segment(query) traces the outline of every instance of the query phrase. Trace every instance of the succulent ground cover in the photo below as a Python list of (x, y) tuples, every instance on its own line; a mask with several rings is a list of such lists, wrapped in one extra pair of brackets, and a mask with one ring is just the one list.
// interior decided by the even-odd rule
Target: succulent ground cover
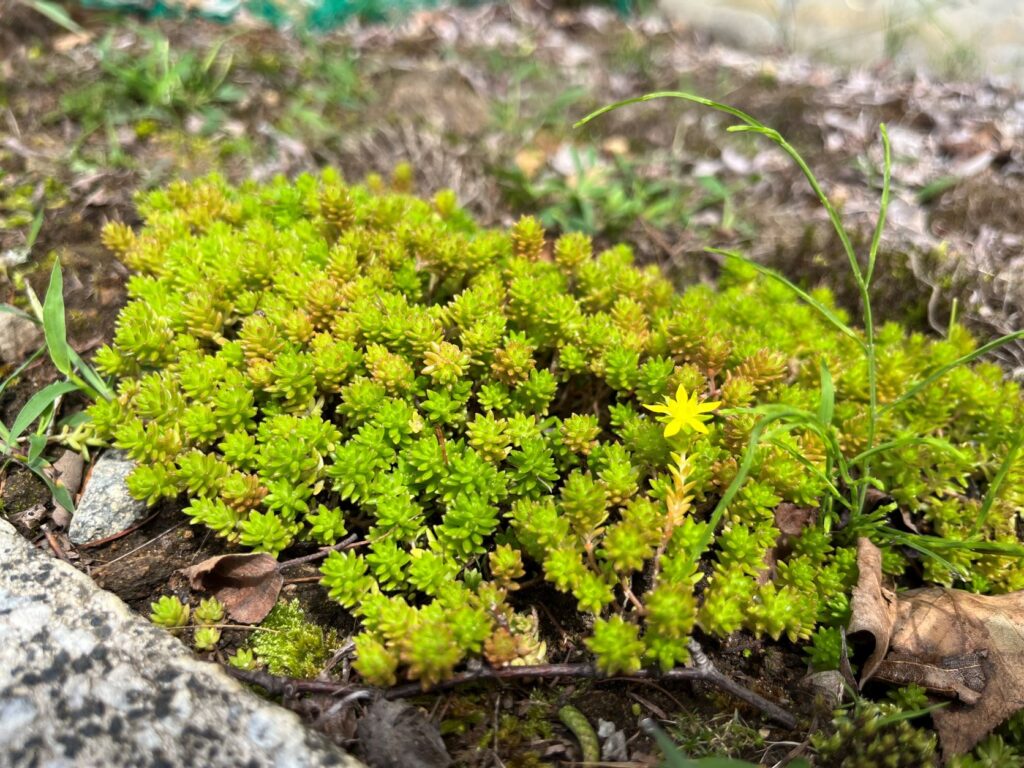
[[(214, 177), (152, 193), (139, 202), (146, 223), (138, 233), (116, 223), (106, 227), (103, 239), (134, 272), (112, 345), (97, 350), (95, 366), (120, 382), (117, 395), (88, 409), (91, 429), (140, 463), (127, 485), (135, 497), (151, 502), (188, 495), (188, 518), (234, 544), (275, 556), (302, 541), (331, 546), (352, 533), (363, 547), (330, 552), (321, 567), (323, 587), (360, 621), (353, 667), (368, 684), (387, 686), (408, 678), (427, 688), (452, 678), (467, 663), (535, 666), (548, 660), (535, 606), (516, 598), (523, 581), (540, 579), (573, 598), (586, 630), (582, 639), (599, 671), (609, 676), (654, 667), (666, 672), (691, 660), (692, 633), (723, 637), (743, 628), (753, 636), (809, 643), (815, 666), (833, 670), (841, 665), (839, 629), (849, 623), (858, 539), (875, 539), (887, 572), (900, 577), (914, 565), (926, 582), (994, 592), (1018, 590), (1024, 577), (1016, 529), (1024, 483), (1020, 461), (1021, 393), (994, 364), (967, 366), (977, 347), (965, 330), (954, 326), (946, 340), (930, 341), (891, 324), (861, 338), (826, 294), (804, 296), (736, 257), (727, 260), (717, 290), (698, 285), (680, 293), (655, 268), (637, 269), (627, 245), (594, 253), (590, 238), (571, 232), (549, 242), (537, 220), (525, 216), (506, 232), (479, 228), (446, 191), (427, 202), (404, 193), (412, 169), (398, 168), (389, 187), (346, 184), (336, 173), (234, 188)], [(913, 534), (889, 522), (898, 510)]]
[[(475, 158), (448, 125), (387, 128), (346, 145), (329, 126), (387, 114), (390, 91), (417, 91), (386, 60), (322, 59), (287, 42), (258, 55), (231, 40), (211, 61), (172, 49), (173, 73), (160, 68), (160, 35), (124, 29), (67, 54), (103, 61), (93, 81), (53, 102), (52, 124), (83, 132), (72, 156), (47, 155), (45, 126), (17, 106), (25, 95), (16, 78), (6, 86), (20, 123), (41, 130), (6, 143), (10, 220), (3, 247), (21, 249), (23, 232), (50, 248), (73, 230), (80, 254), (64, 253), (70, 334), (81, 353), (117, 382), (115, 397), (92, 406), (94, 436), (123, 447), (140, 460), (131, 489), (156, 504), (154, 520), (89, 564), (144, 610), (175, 583), (171, 571), (228, 549), (265, 551), (283, 560), (334, 546), (319, 574), (306, 564), (262, 633), (240, 632), (199, 599), (159, 602), (154, 617), (187, 630), (202, 651), (293, 678), (316, 674), (354, 636), (356, 679), (421, 686), (470, 672), (560, 661), (598, 664), (600, 674), (659, 673), (693, 662), (688, 637), (699, 637), (719, 665), (770, 698), (787, 701), (803, 672), (839, 666), (860, 536), (880, 544), (885, 572), (903, 586), (940, 585), (993, 594), (1020, 589), (1016, 521), (1021, 504), (1021, 460), (1007, 462), (1019, 433), (1020, 393), (991, 362), (957, 367), (905, 397), (906, 393), (980, 345), (936, 304), (927, 308), (944, 339), (879, 322), (873, 388), (848, 273), (806, 257), (830, 239), (815, 233), (792, 276), (808, 287), (824, 272), (835, 291), (810, 294), (853, 334), (739, 258), (696, 256), (707, 243), (765, 256), (765, 243), (793, 239), (770, 228), (746, 195), (791, 196), (791, 178), (729, 171), (740, 160), (715, 150), (721, 183), (677, 174), (656, 120), (641, 134), (628, 134), (627, 112), (590, 125), (571, 169), (565, 162), (566, 117), (640, 88), (572, 91), (546, 112), (545, 74), (528, 51), (461, 47), (467, 84), (484, 72), (518, 100), (492, 105), (504, 130), (502, 188), (451, 162), (446, 145)], [(624, 724), (660, 710), (688, 755), (721, 752), (759, 759), (783, 734), (759, 729), (755, 713), (720, 721), (736, 702), (688, 694), (685, 706), (661, 693), (589, 683), (541, 683), (522, 687), (512, 702), (487, 688), (447, 695), (441, 720), (453, 749), (468, 761), (487, 762), (478, 745), (527, 761), (559, 742), (558, 710), (568, 695), (588, 717)], [(902, 688), (880, 707), (860, 704), (813, 740), (821, 762), (857, 751), (863, 722), (905, 723), (863, 749), (915, 733), (923, 755), (936, 751), (931, 733), (905, 728), (906, 715), (930, 706), (920, 690)], [(640, 85), (676, 77), (626, 29), (608, 58)], [(143, 166), (156, 168), (148, 187), (217, 167), (226, 175), (170, 184), (132, 204), (127, 198)], [(4, 405), (13, 413), (55, 372), (32, 363)], [(1015, 721), (964, 764), (1012, 760)], [(462, 94), (460, 121), (495, 136), (472, 86)], [(311, 169), (327, 160), (346, 171), (237, 184), (242, 178)], [(689, 142), (727, 145), (709, 122), (687, 119)], [(43, 297), (49, 262), (35, 272), (12, 266), (10, 292), (26, 278)], [(825, 136), (820, 124), (777, 125), (803, 145)], [(753, 76), (776, 94), (756, 113), (785, 118), (785, 90)], [(883, 245), (877, 289), (912, 294), (892, 275)], [(126, 267), (113, 264), (91, 230), (104, 217), (132, 224), (108, 227), (103, 239)], [(301, 99), (278, 102), (252, 84), (283, 92), (305, 81)], [(882, 186), (879, 156), (865, 152), (864, 177)], [(104, 116), (87, 111), (100, 91), (120, 107)], [(812, 164), (843, 180), (849, 169), (819, 155)], [(719, 278), (714, 286), (692, 282), (697, 259)], [(686, 215), (676, 223), (653, 203), (664, 196)], [(950, 205), (960, 189), (951, 181), (935, 200)], [(152, 56), (118, 57), (125, 40)], [(295, 135), (317, 149), (289, 156)], [(881, 413), (868, 437), (872, 388)], [(547, 226), (508, 212), (534, 209)], [(413, 54), (428, 59), (438, 53), (436, 41)], [(675, 280), (647, 265), (664, 260)], [(16, 470), (4, 493), (24, 485)], [(865, 254), (871, 237), (852, 232)], [(289, 601), (300, 593), (306, 618)]]

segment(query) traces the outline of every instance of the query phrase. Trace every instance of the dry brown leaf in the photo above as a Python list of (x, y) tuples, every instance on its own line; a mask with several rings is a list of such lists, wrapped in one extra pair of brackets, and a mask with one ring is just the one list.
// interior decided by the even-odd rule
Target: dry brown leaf
[(264, 552), (215, 556), (182, 571), (189, 580), (192, 589), (211, 592), (224, 606), (229, 616), (238, 623), (253, 624), (261, 622), (275, 605), (284, 582), (275, 559)]
[(624, 156), (628, 155), (630, 147), (628, 138), (622, 136), (616, 135), (609, 137), (602, 142), (602, 150), (614, 156)]
[(521, 150), (516, 153), (514, 160), (516, 166), (523, 174), (528, 179), (533, 179), (547, 161), (547, 155), (543, 150), (532, 148), (527, 148)]
[(74, 49), (87, 44), (91, 42), (94, 36), (92, 32), (86, 31), (75, 33), (70, 33), (62, 35), (54, 39), (53, 44), (53, 49), (59, 53), (66, 53)]
[(763, 585), (774, 579), (776, 575), (778, 562), (787, 558), (792, 552), (794, 542), (807, 526), (814, 523), (816, 519), (816, 514), (814, 510), (787, 502), (783, 502), (776, 507), (774, 513), (775, 523), (780, 532), (774, 546), (765, 553), (764, 562), (764, 568), (758, 574), (758, 584)]
[(993, 596), (978, 595), (960, 590), (931, 587), (896, 594), (882, 586), (881, 553), (869, 540), (858, 541), (859, 581), (853, 592), (850, 633), (867, 632), (875, 638), (875, 649), (862, 669), (861, 687), (871, 678), (902, 685), (915, 683), (954, 701), (949, 706), (932, 713), (945, 758), (964, 753), (1009, 716), (1024, 707), (1024, 592)]

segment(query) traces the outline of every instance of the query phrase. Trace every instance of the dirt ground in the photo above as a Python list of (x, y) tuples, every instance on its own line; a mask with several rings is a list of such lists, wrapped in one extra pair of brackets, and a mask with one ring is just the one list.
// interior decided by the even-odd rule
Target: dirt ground
[[(557, 226), (582, 221), (600, 242), (629, 241), (641, 259), (660, 264), (683, 282), (713, 279), (716, 268), (705, 247), (739, 248), (807, 285), (827, 284), (853, 312), (858, 305), (835, 236), (802, 178), (779, 151), (748, 137), (726, 135), (724, 116), (666, 99), (615, 112), (580, 131), (571, 123), (605, 103), (655, 90), (682, 89), (729, 102), (781, 131), (806, 158), (855, 230), (855, 240), (864, 252), (876, 216), (881, 170), (877, 123), (886, 121), (894, 147), (893, 198), (876, 291), (882, 315), (934, 333), (947, 327), (952, 300), (983, 339), (1019, 326), (1024, 308), (1024, 96), (987, 82), (947, 83), (894, 77), (885, 69), (845, 72), (786, 57), (756, 58), (718, 46), (655, 18), (626, 20), (605, 9), (549, 10), (529, 5), (423, 12), (395, 26), (356, 25), (318, 39), (188, 20), (141, 25), (99, 14), (75, 14), (84, 31), (69, 33), (18, 3), (0, 8), (0, 301), (24, 306), (26, 283), (42, 296), (54, 257), (63, 263), (71, 344), (84, 356), (112, 337), (128, 274), (99, 243), (99, 229), (107, 219), (137, 224), (132, 194), (175, 180), (217, 171), (233, 181), (336, 167), (353, 180), (411, 161), (423, 193), (449, 186), (483, 223), (507, 224), (522, 212), (545, 212)], [(772, 765), (796, 746), (789, 735), (715, 691), (685, 683), (627, 687), (611, 683), (488, 686), (418, 701), (439, 725), (458, 764), (529, 765), (578, 759), (576, 743), (553, 715), (561, 704), (576, 703), (595, 725), (602, 718), (625, 730), (634, 764), (654, 763), (654, 749), (635, 725), (642, 715), (677, 719), (676, 737), (726, 734), (718, 748)], [(187, 589), (177, 570), (218, 552), (219, 544), (184, 524), (174, 504), (164, 505), (140, 528), (101, 547), (77, 548), (37, 510), (49, 494), (32, 475), (8, 463), (0, 475), (3, 512), (34, 540), (73, 562), (143, 613), (159, 595)], [(796, 686), (807, 669), (798, 651), (738, 637), (709, 650), (723, 671), (809, 720), (816, 715)], [(43, 357), (0, 395), (0, 415), (6, 423), (56, 373)], [(346, 628), (348, 615), (326, 600), (310, 566), (285, 587), (320, 620)], [(556, 609), (540, 618), (545, 635), (568, 656), (575, 628), (559, 626)], [(1024, 372), (1024, 348), (1009, 348), (1000, 359), (1016, 376)], [(160, 67), (159, 39), (168, 39), (176, 78)], [(594, 193), (594, 179), (622, 190), (620, 198)], [(673, 218), (657, 207), (665, 199), (687, 211)], [(226, 651), (243, 639), (242, 633), (227, 633)], [(351, 724), (341, 724), (339, 741), (351, 739)]]

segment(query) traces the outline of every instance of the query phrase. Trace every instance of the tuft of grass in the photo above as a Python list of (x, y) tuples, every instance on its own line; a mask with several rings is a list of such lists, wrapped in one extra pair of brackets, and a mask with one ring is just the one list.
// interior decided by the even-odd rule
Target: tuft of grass
[(8, 460), (20, 463), (37, 475), (47, 486), (57, 503), (69, 511), (74, 511), (73, 501), (67, 489), (52, 477), (49, 463), (42, 454), (52, 439), (52, 427), (59, 426), (64, 429), (58, 439), (79, 450), (86, 450), (84, 433), (77, 431), (82, 422), (74, 416), (57, 423), (57, 414), (64, 395), (81, 393), (91, 400), (111, 398), (112, 393), (108, 385), (74, 350), (67, 341), (63, 292), (63, 280), (59, 260), (55, 260), (45, 298), (41, 304), (29, 286), (28, 297), (34, 314), (30, 314), (10, 305), (0, 305), (0, 311), (15, 314), (43, 327), (45, 343), (0, 384), (0, 394), (32, 363), (46, 353), (64, 379), (50, 384), (32, 395), (15, 417), (10, 426), (0, 422), (0, 450)]
[(61, 101), (62, 112), (84, 124), (87, 130), (107, 129), (111, 126), (147, 120), (178, 124), (191, 115), (199, 115), (207, 125), (217, 125), (224, 119), (224, 106), (240, 101), (245, 93), (231, 81), (233, 56), (223, 50), (232, 37), (227, 36), (218, 41), (202, 56), (194, 51), (175, 50), (165, 35), (154, 29), (137, 28), (133, 30), (139, 44), (125, 48), (118, 45), (117, 40), (124, 30), (111, 30), (97, 46), (100, 77), (90, 84), (66, 94)]
[[(852, 537), (867, 536), (875, 541), (908, 546), (941, 564), (963, 579), (964, 575), (940, 553), (952, 549), (972, 549), (1024, 556), (1024, 546), (986, 543), (977, 538), (954, 542), (939, 536), (906, 534), (886, 524), (890, 505), (871, 511), (867, 509), (868, 492), (881, 486), (872, 473), (872, 461), (880, 454), (914, 443), (934, 444), (926, 437), (909, 436), (876, 445), (877, 424), (885, 411), (910, 399), (951, 372), (1001, 346), (1024, 337), (1024, 331), (1017, 331), (1000, 337), (930, 373), (888, 404), (879, 404), (876, 335), (871, 289), (889, 205), (892, 161), (890, 144), (885, 124), (879, 126), (883, 152), (883, 174), (878, 216), (867, 253), (859, 257), (853, 246), (853, 240), (838, 211), (802, 155), (780, 133), (735, 107), (686, 92), (653, 92), (617, 102), (594, 111), (576, 123), (577, 128), (613, 110), (656, 99), (679, 99), (727, 114), (739, 122), (725, 129), (730, 133), (753, 134), (767, 139), (783, 150), (798, 167), (826, 212), (847, 258), (849, 270), (861, 299), (862, 329), (856, 330), (829, 308), (781, 274), (734, 252), (710, 248), (706, 250), (744, 263), (787, 288), (858, 345), (865, 359), (868, 397), (866, 447), (854, 456), (846, 456), (839, 443), (837, 430), (832, 421), (834, 394), (828, 369), (822, 366), (820, 399), (816, 412), (772, 404), (724, 411), (749, 413), (760, 417), (753, 428), (735, 478), (725, 490), (710, 517), (710, 524), (695, 545), (694, 556), (701, 556), (711, 544), (723, 515), (750, 473), (759, 444), (801, 427), (816, 435), (824, 444), (827, 456), (825, 473), (832, 493), (822, 506), (827, 530), (841, 521), (834, 502), (847, 508), (846, 535)], [(1024, 430), (1014, 440), (997, 474), (990, 483), (971, 530), (978, 533), (1024, 440)]]
[(711, 208), (722, 208), (721, 227), (731, 229), (737, 224), (732, 203), (733, 189), (712, 176), (695, 177), (694, 183), (685, 183), (675, 178), (652, 174), (649, 167), (626, 155), (604, 152), (592, 143), (569, 149), (574, 171), (568, 175), (545, 168), (532, 176), (515, 166), (497, 170), (496, 175), (510, 204), (524, 212), (534, 212), (545, 227), (562, 233), (577, 232), (608, 239), (619, 238), (638, 222), (643, 221), (658, 229), (685, 228), (696, 213)]

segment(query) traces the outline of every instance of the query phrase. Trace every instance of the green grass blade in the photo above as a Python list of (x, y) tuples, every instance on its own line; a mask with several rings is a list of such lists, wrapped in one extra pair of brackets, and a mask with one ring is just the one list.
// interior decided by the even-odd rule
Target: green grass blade
[(1024, 558), (1024, 545), (1007, 542), (991, 541), (975, 538), (964, 540), (947, 539), (925, 534), (921, 534), (914, 537), (927, 542), (930, 549), (941, 550), (964, 550), (981, 555), (986, 554), (1002, 556), (1010, 558)]
[(44, 209), (40, 208), (33, 219), (26, 242), (26, 248), (29, 252), (33, 248), (37, 239), (42, 226), (44, 215)]
[(47, 349), (55, 366), (62, 374), (67, 375), (71, 373), (71, 367), (69, 349), (66, 336), (65, 311), (63, 296), (63, 282), (59, 259), (54, 264), (48, 289), (43, 304), (43, 326)]
[(607, 113), (625, 106), (665, 98), (674, 98), (692, 102), (732, 115), (750, 127), (763, 129), (768, 131), (772, 131), (749, 114), (730, 106), (699, 96), (685, 92), (671, 91), (649, 93), (638, 97), (622, 100), (595, 110), (574, 124), (574, 128), (578, 128)]
[(688, 758), (663, 730), (650, 719), (645, 719), (641, 726), (645, 733), (652, 737), (663, 754), (663, 761), (660, 768), (757, 768), (756, 764), (727, 757), (715, 756), (708, 756), (700, 758)]
[(833, 497), (846, 507), (852, 510), (852, 505), (841, 493), (829, 477), (792, 446), (787, 445), (781, 441), (772, 438), (765, 441), (786, 452), (801, 464), (812, 474), (824, 483)]
[[(774, 422), (783, 420), (787, 416), (781, 415), (769, 416), (756, 423), (751, 432), (746, 449), (740, 462), (735, 476), (718, 501), (708, 521), (707, 527), (691, 553), (695, 561), (703, 556), (711, 542), (725, 512), (745, 481), (753, 465), (754, 459), (764, 431)], [(796, 422), (791, 422), (783, 425), (783, 429), (787, 431), (801, 425)]]
[(10, 431), (7, 442), (12, 445), (30, 425), (50, 406), (62, 395), (78, 390), (78, 386), (74, 383), (65, 381), (51, 384), (33, 395), (23, 407), (15, 419)]
[(887, 535), (893, 541), (913, 549), (923, 555), (932, 559), (944, 567), (957, 578), (964, 580), (968, 577), (960, 568), (920, 542), (923, 537), (907, 535), (888, 527), (884, 527), (880, 530)]
[(20, 375), (23, 371), (43, 354), (46, 349), (41, 347), (34, 352), (17, 368), (0, 383), (0, 395), (4, 392), (9, 384)]
[(784, 139), (779, 132), (765, 125), (749, 114), (728, 105), (685, 92), (672, 91), (670, 92), (655, 92), (617, 102), (594, 111), (575, 124), (577, 128), (606, 113), (625, 106), (662, 98), (673, 98), (691, 102), (731, 115), (741, 121), (743, 125), (727, 127), (728, 132), (753, 132), (767, 137), (782, 149), (799, 168), (826, 212), (846, 254), (851, 271), (863, 297), (866, 301), (866, 284), (850, 239), (837, 210), (822, 188), (819, 181), (798, 151)]
[(32, 9), (44, 16), (70, 33), (80, 33), (84, 30), (70, 16), (65, 9), (56, 3), (49, 0), (31, 0), (28, 4)]
[(734, 251), (715, 248), (705, 248), (706, 252), (712, 253), (738, 259), (763, 274), (775, 280), (784, 285), (796, 295), (815, 310), (828, 322), (845, 335), (857, 342), (859, 346), (864, 347), (864, 342), (858, 334), (849, 326), (841, 320), (835, 312), (781, 274)]
[(648, 717), (641, 721), (641, 729), (651, 737), (652, 737), (662, 752), (664, 759), (661, 765), (662, 768), (686, 768), (690, 762), (679, 748), (657, 724)]
[(69, 349), (71, 361), (75, 368), (92, 387), (98, 395), (108, 400), (113, 398), (113, 392), (108, 385), (96, 372), (93, 368), (84, 361), (80, 357), (73, 349)]
[(866, 286), (870, 286), (875, 266), (880, 243), (886, 220), (889, 205), (891, 180), (891, 147), (886, 126), (882, 123), (880, 129), (884, 152), (883, 169), (883, 185), (879, 211), (879, 215), (873, 235), (869, 253), (868, 265), (864, 280)]
[(22, 319), (27, 320), (35, 324), (39, 325), (39, 320), (33, 316), (16, 307), (6, 304), (0, 304), (0, 313), (11, 314)]
[(50, 491), (55, 501), (62, 507), (69, 512), (74, 513), (75, 509), (73, 500), (68, 490), (63, 484), (55, 482), (46, 472), (45, 468), (51, 465), (39, 459), (36, 464), (26, 464), (27, 467), (41, 479)]
[(882, 406), (879, 412), (883, 413), (907, 401), (957, 367), (967, 364), (995, 349), (1013, 341), (1024, 339), (1024, 331), (1017, 331), (998, 338), (969, 353), (964, 355), (950, 363), (941, 367), (921, 381), (911, 387), (899, 397)]
[(826, 363), (822, 360), (820, 366), (820, 390), (818, 410), (818, 417), (824, 427), (832, 424), (835, 404), (835, 393), (834, 384), (830, 373)]
[(961, 461), (965, 461), (964, 455), (948, 442), (935, 438), (927, 437), (907, 436), (909, 437), (898, 438), (875, 446), (862, 452), (851, 459), (850, 463), (855, 465), (884, 452), (913, 444), (927, 445), (938, 450), (952, 455)]
[(913, 710), (901, 710), (877, 719), (879, 726), (892, 724), (905, 720), (912, 720), (927, 715), (944, 708), (950, 704), (947, 700), (925, 707)]
[(47, 443), (47, 436), (44, 434), (34, 434), (29, 436), (29, 451), (27, 456), (29, 466), (38, 462)]
[(971, 536), (975, 535), (982, 528), (1004, 482), (1016, 459), (1018, 453), (1024, 441), (1024, 427), (1021, 427), (1017, 434), (995, 476), (987, 489), (983, 502), (971, 530)]

